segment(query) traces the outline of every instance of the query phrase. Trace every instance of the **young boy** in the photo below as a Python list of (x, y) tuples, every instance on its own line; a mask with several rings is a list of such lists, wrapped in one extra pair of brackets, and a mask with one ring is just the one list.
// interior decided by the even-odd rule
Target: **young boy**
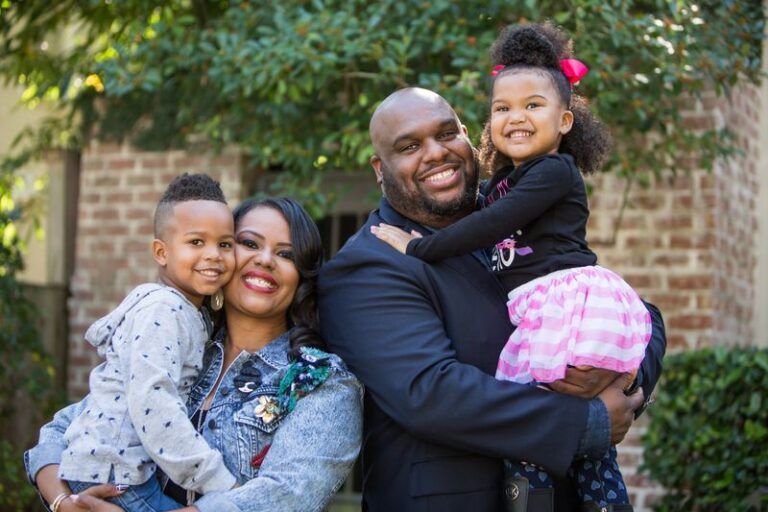
[(71, 423), (64, 436), (68, 443), (59, 468), (59, 477), (68, 482), (74, 493), (96, 484), (109, 482), (129, 487), (123, 495), (113, 500), (127, 511), (147, 510), (146, 505), (157, 511), (176, 509), (181, 505), (163, 495), (154, 474), (157, 465), (179, 486), (202, 493), (233, 488), (236, 479), (224, 466), (221, 454), (210, 448), (188, 420), (185, 402), (202, 366), (204, 343), (209, 337), (210, 322), (202, 306), (205, 296), (215, 295), (231, 277), (234, 267), (234, 230), (233, 219), (219, 184), (204, 174), (185, 174), (174, 179), (162, 196), (155, 211), (153, 255), (159, 267), (159, 282), (143, 284), (134, 289), (114, 311), (94, 323), (87, 331), (86, 338), (106, 360), (92, 371), (90, 377), (91, 407)]

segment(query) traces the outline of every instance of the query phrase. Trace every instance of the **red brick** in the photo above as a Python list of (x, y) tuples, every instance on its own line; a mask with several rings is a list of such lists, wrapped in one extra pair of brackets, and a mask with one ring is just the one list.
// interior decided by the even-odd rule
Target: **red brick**
[(138, 202), (151, 204), (153, 211), (162, 194), (162, 190), (152, 190), (154, 191), (140, 192), (137, 198)]
[(686, 337), (680, 334), (673, 334), (671, 333), (667, 335), (667, 350), (672, 351), (681, 350), (690, 348)]
[(646, 274), (625, 274), (623, 277), (632, 287), (637, 288), (651, 288), (656, 284), (657, 280), (653, 276)]
[(152, 175), (142, 174), (144, 175), (132, 176), (128, 176), (126, 179), (126, 183), (128, 186), (145, 185), (154, 185), (155, 183), (154, 177)]
[(678, 293), (654, 293), (646, 295), (644, 298), (661, 309), (662, 313), (667, 313), (671, 311), (687, 308), (691, 306), (692, 298), (690, 294)]
[(129, 192), (113, 192), (106, 195), (105, 199), (108, 204), (113, 205), (117, 203), (128, 203), (132, 202), (133, 198), (133, 194)]
[(643, 215), (625, 215), (621, 222), (620, 229), (645, 229), (647, 226), (647, 217)]
[(199, 156), (188, 156), (179, 158), (173, 160), (173, 168), (180, 171), (185, 171), (189, 172), (202, 167), (206, 167), (206, 158)]
[(117, 187), (119, 184), (119, 178), (112, 176), (108, 176), (104, 174), (99, 174), (94, 180), (94, 186), (104, 188), (113, 187)]
[(239, 166), (241, 159), (240, 155), (224, 154), (213, 158), (210, 163), (212, 167), (232, 167)]
[(666, 203), (666, 195), (660, 194), (656, 194), (654, 195), (646, 195), (633, 197), (630, 203), (633, 208), (644, 210), (654, 210), (658, 209)]
[(670, 328), (692, 330), (698, 330), (707, 329), (712, 327), (712, 316), (699, 314), (672, 316), (668, 321)]
[(119, 218), (118, 211), (114, 208), (101, 208), (92, 210), (92, 217), (98, 221), (111, 220), (115, 220)]
[(656, 228), (660, 230), (666, 230), (689, 229), (693, 227), (693, 220), (691, 214), (678, 214), (658, 219), (655, 224)]
[(629, 249), (642, 248), (660, 248), (664, 246), (661, 237), (644, 235), (645, 236), (629, 236), (624, 239), (624, 247)]
[(98, 171), (104, 169), (104, 161), (99, 158), (84, 158), (81, 165), (81, 170), (86, 171)]
[(115, 159), (107, 161), (107, 168), (111, 170), (122, 170), (133, 169), (136, 165), (136, 161), (132, 158), (127, 158), (123, 159)]
[(146, 209), (131, 209), (126, 212), (124, 218), (131, 220), (139, 219), (144, 220), (148, 222), (153, 218), (153, 211), (145, 208)]
[(657, 265), (663, 267), (684, 267), (688, 266), (689, 262), (689, 256), (686, 254), (681, 254), (667, 253), (669, 254), (664, 254), (653, 257), (651, 261), (651, 265)]
[(146, 157), (139, 159), (142, 168), (147, 169), (166, 169), (169, 165), (169, 159), (165, 156), (156, 156), (154, 157)]
[(696, 274), (698, 275), (676, 276), (672, 275), (668, 277), (668, 284), (670, 289), (679, 290), (702, 290), (709, 289), (712, 284), (712, 276), (709, 274)]

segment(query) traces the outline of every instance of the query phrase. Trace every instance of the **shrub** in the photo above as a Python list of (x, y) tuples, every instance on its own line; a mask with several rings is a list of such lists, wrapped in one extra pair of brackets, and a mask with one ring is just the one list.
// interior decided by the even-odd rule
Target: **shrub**
[(644, 439), (645, 448), (643, 468), (657, 481), (665, 487), (668, 492), (656, 508), (662, 511), (768, 510), (768, 408), (764, 402), (768, 399), (768, 349), (727, 349), (719, 347), (677, 354), (667, 358), (656, 404), (649, 410), (650, 424)]

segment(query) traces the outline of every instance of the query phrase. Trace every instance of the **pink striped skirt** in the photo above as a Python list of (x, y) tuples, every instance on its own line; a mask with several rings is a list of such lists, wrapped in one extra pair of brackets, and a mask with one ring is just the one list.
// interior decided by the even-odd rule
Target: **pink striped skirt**
[(498, 379), (524, 383), (533, 381), (548, 383), (564, 377), (567, 366), (591, 366), (621, 372), (633, 372), (639, 367), (651, 334), (651, 322), (649, 313), (637, 294), (622, 278), (609, 270), (598, 266), (590, 266), (557, 271), (531, 281), (509, 292), (508, 309), (512, 323), (517, 326), (501, 352), (496, 374)]

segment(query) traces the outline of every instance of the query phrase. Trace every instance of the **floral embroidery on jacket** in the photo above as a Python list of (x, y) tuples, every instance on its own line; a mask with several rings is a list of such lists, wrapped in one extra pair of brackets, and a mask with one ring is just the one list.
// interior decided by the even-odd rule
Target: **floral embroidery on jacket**
[(281, 407), (277, 400), (271, 397), (264, 395), (258, 397), (258, 404), (254, 409), (254, 415), (262, 420), (266, 424), (270, 423), (281, 413)]
[(294, 409), (298, 400), (316, 388), (326, 380), (330, 374), (331, 368), (330, 356), (321, 350), (309, 347), (301, 347), (295, 361), (289, 366), (288, 370), (280, 382), (278, 393), (278, 400), (282, 408), (289, 412)]

